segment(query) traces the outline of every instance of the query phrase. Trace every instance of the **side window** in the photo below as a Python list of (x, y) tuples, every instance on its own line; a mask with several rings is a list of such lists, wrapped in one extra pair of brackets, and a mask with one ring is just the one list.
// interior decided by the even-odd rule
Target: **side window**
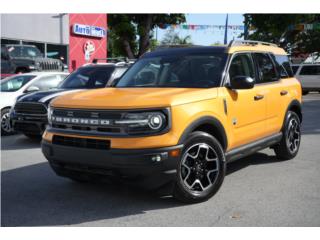
[(61, 77), (58, 77), (54, 75), (52, 76), (50, 76), (42, 77), (35, 81), (31, 86), (35, 86), (39, 88), (40, 91), (44, 91), (57, 87), (58, 84), (62, 81)]
[(229, 70), (229, 75), (230, 79), (231, 79), (237, 76), (248, 76), (254, 79), (255, 79), (254, 67), (252, 59), (250, 54), (237, 54), (232, 60)]
[(300, 75), (320, 75), (320, 65), (316, 65), (312, 66), (308, 65), (310, 66), (303, 66), (300, 72)]
[(255, 53), (254, 56), (258, 67), (259, 73), (259, 83), (266, 83), (276, 81), (278, 80), (278, 78), (275, 66), (274, 65), (271, 58), (270, 58), (269, 54), (261, 53)]
[(286, 78), (293, 77), (293, 75), (294, 75), (292, 70), (291, 67), (288, 56), (284, 55), (272, 55), (274, 54), (270, 55), (273, 57), (275, 64), (276, 62), (278, 73), (279, 73), (281, 78)]

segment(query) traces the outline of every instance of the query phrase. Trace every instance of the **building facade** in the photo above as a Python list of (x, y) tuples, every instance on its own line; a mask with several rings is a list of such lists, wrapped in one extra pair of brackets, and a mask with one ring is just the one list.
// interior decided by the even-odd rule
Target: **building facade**
[(107, 58), (107, 14), (1, 14), (1, 44), (25, 44), (34, 45), (38, 47), (45, 57), (60, 59), (69, 67), (69, 72), (86, 63), (92, 61), (93, 58)]

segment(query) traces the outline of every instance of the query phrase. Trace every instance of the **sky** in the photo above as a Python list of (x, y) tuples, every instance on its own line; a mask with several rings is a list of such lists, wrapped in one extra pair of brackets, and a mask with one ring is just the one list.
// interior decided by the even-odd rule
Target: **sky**
[[(190, 35), (192, 43), (198, 45), (210, 45), (219, 42), (223, 44), (224, 38), (224, 30), (182, 30), (175, 30), (179, 35), (180, 37), (184, 37)], [(226, 14), (186, 14), (186, 24), (205, 25), (225, 25), (226, 19)], [(229, 14), (228, 25), (243, 25), (243, 21), (244, 19), (243, 14)], [(159, 28), (155, 31), (157, 31), (157, 41), (161, 41), (168, 30), (164, 30)], [(234, 33), (229, 30), (228, 33), (228, 42), (234, 38), (238, 38), (238, 32)]]

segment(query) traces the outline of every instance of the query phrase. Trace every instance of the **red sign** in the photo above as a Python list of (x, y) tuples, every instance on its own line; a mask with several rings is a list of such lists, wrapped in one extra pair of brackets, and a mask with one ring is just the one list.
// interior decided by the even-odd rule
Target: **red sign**
[[(70, 31), (69, 44), (69, 71), (71, 72), (73, 71), (87, 62), (91, 62), (95, 58), (107, 58), (107, 37), (100, 38), (96, 38), (91, 36), (79, 35), (73, 33), (73, 24), (82, 24), (88, 26), (94, 26), (103, 28), (107, 29), (107, 14), (69, 14), (69, 27)], [(86, 50), (88, 50), (87, 57), (89, 56), (89, 58), (86, 62)]]

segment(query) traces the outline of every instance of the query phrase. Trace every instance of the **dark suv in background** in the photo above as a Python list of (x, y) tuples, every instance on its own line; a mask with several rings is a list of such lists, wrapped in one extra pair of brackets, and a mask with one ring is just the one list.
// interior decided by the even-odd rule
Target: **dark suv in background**
[(63, 64), (61, 60), (49, 58), (44, 58), (43, 55), (37, 47), (33, 45), (27, 45), (9, 44), (7, 45), (1, 45), (1, 78), (11, 74), (31, 72), (32, 71), (63, 71)]
[(121, 76), (133, 62), (119, 62), (117, 63), (94, 63), (83, 66), (79, 68), (68, 76), (56, 89), (45, 91), (41, 91), (24, 95), (18, 98), (10, 114), (11, 123), (15, 131), (20, 132), (30, 138), (39, 138), (45, 130), (47, 123), (47, 108), (51, 100), (58, 96), (77, 91), (92, 89), (102, 88), (109, 86)]

